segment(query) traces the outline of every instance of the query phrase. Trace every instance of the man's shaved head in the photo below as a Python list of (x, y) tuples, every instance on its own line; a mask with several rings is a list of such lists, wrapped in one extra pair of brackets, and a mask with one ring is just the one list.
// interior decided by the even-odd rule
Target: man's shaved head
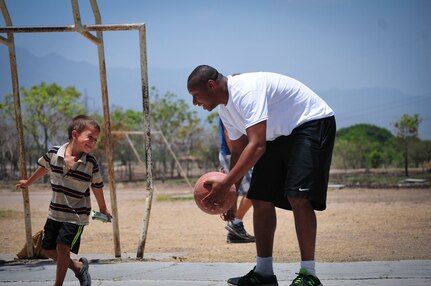
[(216, 69), (210, 66), (206, 65), (199, 65), (192, 71), (188, 78), (188, 86), (191, 86), (203, 84), (211, 80), (217, 81), (218, 78), (220, 74), (219, 73)]

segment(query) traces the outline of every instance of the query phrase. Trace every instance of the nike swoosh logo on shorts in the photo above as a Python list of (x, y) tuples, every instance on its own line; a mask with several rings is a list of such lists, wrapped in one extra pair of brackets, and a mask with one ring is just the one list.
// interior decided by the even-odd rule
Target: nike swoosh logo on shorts
[(308, 191), (311, 189), (307, 188), (302, 189), (304, 188), (299, 188), (299, 191)]

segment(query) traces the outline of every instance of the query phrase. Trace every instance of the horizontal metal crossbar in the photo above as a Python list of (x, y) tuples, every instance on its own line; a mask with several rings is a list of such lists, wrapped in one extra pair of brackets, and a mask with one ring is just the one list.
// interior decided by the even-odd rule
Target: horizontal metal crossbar
[(45, 32), (78, 32), (101, 31), (115, 31), (136, 30), (145, 29), (145, 23), (133, 23), (131, 24), (103, 24), (83, 25), (80, 27), (76, 27), (75, 25), (61, 26), (16, 26), (0, 27), (0, 33), (10, 33), (8, 32), (17, 33), (22, 33)]

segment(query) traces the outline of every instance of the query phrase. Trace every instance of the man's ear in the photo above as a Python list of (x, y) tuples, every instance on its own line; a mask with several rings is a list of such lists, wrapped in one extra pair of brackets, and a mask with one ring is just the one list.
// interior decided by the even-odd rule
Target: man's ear
[(212, 90), (216, 88), (216, 82), (213, 80), (208, 80), (207, 85), (208, 88)]

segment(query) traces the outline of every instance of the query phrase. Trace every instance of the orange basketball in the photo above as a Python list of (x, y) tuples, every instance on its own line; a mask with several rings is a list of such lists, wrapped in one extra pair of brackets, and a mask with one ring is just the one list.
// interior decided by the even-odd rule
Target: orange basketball
[(237, 198), (235, 185), (232, 185), (226, 195), (223, 201), (216, 205), (208, 205), (204, 202), (202, 200), (209, 194), (211, 189), (211, 185), (205, 184), (203, 183), (207, 180), (214, 177), (226, 176), (226, 174), (219, 172), (208, 172), (200, 177), (196, 183), (194, 189), (194, 198), (197, 205), (200, 209), (206, 213), (211, 214), (220, 214), (224, 213), (231, 208), (234, 203), (235, 203)]

